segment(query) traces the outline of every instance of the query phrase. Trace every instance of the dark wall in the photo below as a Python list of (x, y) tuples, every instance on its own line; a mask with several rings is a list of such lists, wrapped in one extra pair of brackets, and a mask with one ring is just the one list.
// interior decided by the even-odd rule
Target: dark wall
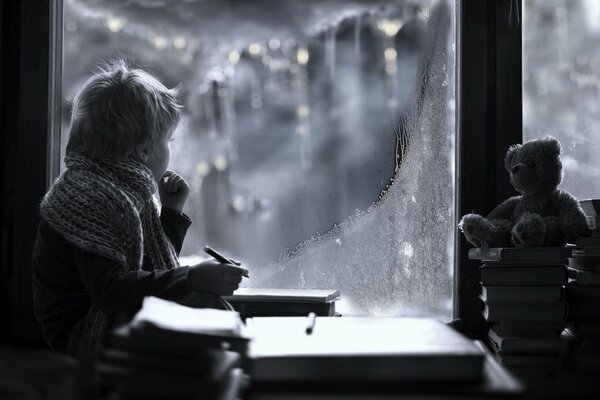
[(32, 311), (31, 271), (31, 257), (38, 221), (38, 204), (46, 190), (48, 113), (49, 26), (52, 1), (42, 0), (22, 1), (4, 1), (0, 3), (1, 30), (0, 112), (0, 150), (1, 154), (0, 181), (2, 189), (1, 204), (1, 257), (2, 263), (0, 273), (0, 339), (19, 345), (42, 345), (40, 330)]

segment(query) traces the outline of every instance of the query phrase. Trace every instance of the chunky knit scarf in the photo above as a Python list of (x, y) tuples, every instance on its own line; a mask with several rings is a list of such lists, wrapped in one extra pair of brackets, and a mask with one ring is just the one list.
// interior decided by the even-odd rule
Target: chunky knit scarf
[[(116, 163), (108, 160), (93, 161), (80, 155), (70, 155), (65, 158), (66, 170), (53, 185), (41, 203), (41, 216), (69, 242), (85, 251), (103, 256), (118, 263), (123, 273), (143, 269), (147, 270), (170, 269), (178, 266), (176, 252), (163, 231), (153, 194), (157, 186), (150, 170), (138, 161), (128, 160)], [(80, 333), (75, 332), (69, 345), (69, 352), (80, 358), (85, 368), (91, 368), (101, 348), (102, 341), (108, 330), (117, 323), (126, 321), (127, 316), (107, 314), (92, 303)]]

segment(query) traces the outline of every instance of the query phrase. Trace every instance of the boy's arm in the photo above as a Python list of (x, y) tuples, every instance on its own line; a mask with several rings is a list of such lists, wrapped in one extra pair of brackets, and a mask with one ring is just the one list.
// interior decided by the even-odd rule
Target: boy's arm
[(122, 273), (122, 267), (116, 262), (105, 257), (74, 248), (73, 254), (78, 273), (92, 301), (106, 312), (134, 311), (140, 307), (145, 296), (156, 296), (167, 300), (178, 301), (191, 292), (187, 283), (188, 267), (180, 267), (169, 270), (145, 271), (135, 271)]
[(162, 206), (160, 218), (162, 227), (168, 239), (169, 239), (178, 255), (182, 248), (184, 239), (188, 229), (192, 223), (191, 219), (185, 214), (180, 214), (167, 207)]

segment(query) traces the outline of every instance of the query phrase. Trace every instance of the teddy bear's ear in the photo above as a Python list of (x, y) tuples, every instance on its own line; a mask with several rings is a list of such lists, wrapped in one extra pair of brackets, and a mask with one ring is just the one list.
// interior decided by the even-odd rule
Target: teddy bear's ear
[(557, 139), (552, 136), (547, 136), (542, 139), (542, 140), (544, 144), (544, 149), (545, 153), (549, 155), (553, 158), (558, 158), (561, 153), (561, 147), (560, 143)]
[(520, 144), (515, 144), (510, 146), (506, 154), (504, 162), (505, 162), (505, 167), (508, 172), (510, 172), (512, 161), (517, 151), (521, 146)]

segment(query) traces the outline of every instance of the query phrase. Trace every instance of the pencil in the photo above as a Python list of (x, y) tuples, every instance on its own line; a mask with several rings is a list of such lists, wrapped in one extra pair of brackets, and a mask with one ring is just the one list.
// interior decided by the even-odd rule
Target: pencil
[(312, 312), (311, 311), (308, 315), (308, 323), (306, 329), (306, 334), (310, 335), (313, 331), (315, 326), (316, 320), (316, 313)]
[[(240, 263), (235, 261), (227, 258), (209, 246), (207, 244), (203, 249), (205, 252), (214, 258), (218, 261), (222, 263), (226, 263), (231, 264), (238, 266), (242, 264)], [(243, 276), (249, 278), (249, 273), (246, 272), (246, 273), (241, 276)]]

